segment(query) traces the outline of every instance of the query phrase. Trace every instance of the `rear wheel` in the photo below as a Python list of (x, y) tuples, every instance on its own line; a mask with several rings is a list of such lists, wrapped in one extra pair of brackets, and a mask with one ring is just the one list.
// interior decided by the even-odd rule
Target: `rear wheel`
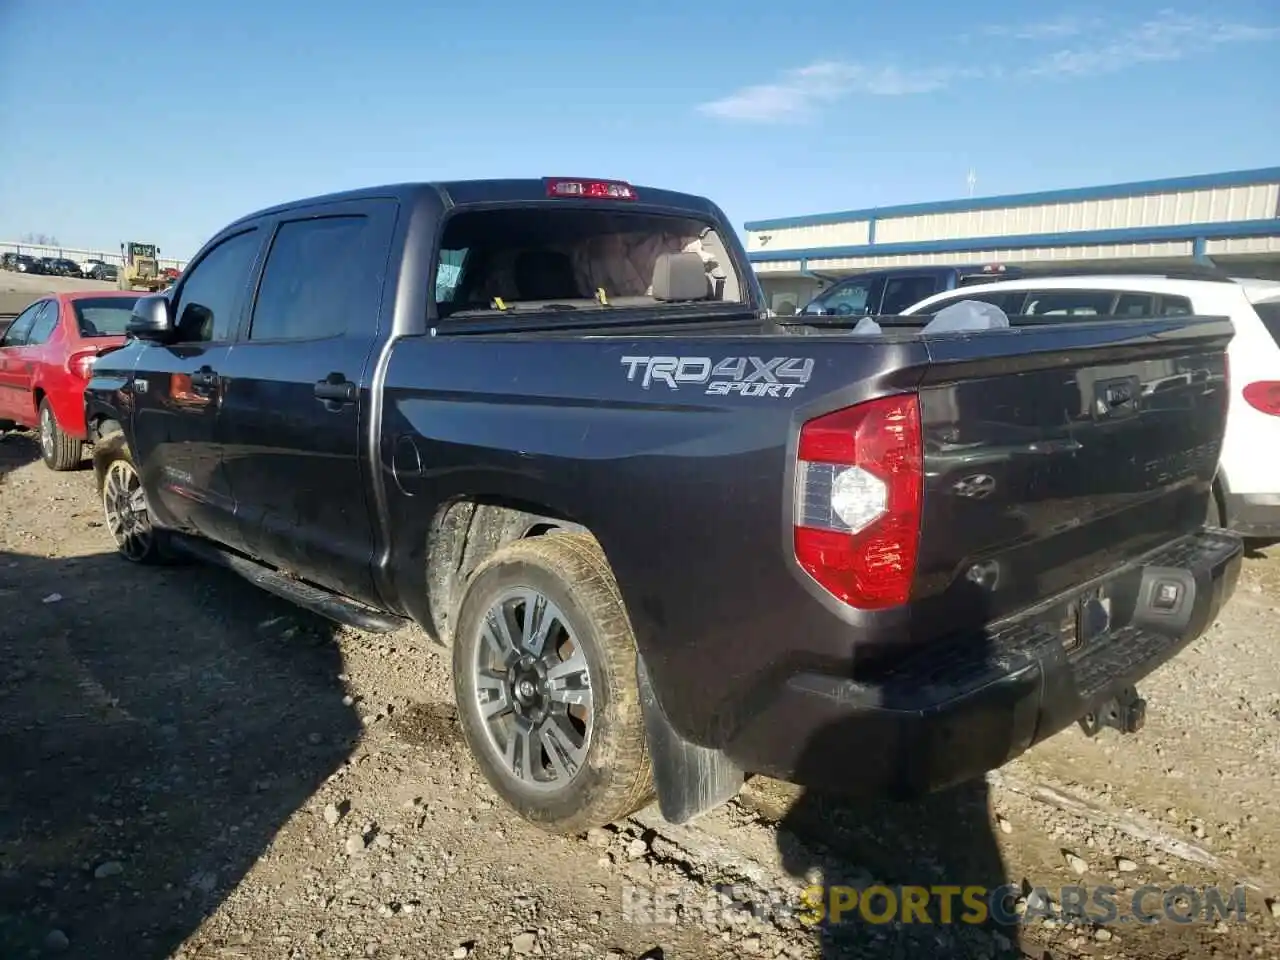
[(42, 454), (46, 466), (55, 471), (68, 471), (78, 467), (82, 458), (83, 442), (63, 431), (57, 422), (50, 404), (47, 398), (41, 401), (39, 408), (39, 436)]
[(522, 817), (550, 831), (567, 835), (623, 819), (652, 798), (652, 776), (637, 686), (635, 641), (618, 590), (604, 555), (591, 536), (552, 534), (520, 541), (501, 550), (479, 568), (465, 592), (458, 617), (453, 656), (455, 690), (463, 733), (487, 781)]

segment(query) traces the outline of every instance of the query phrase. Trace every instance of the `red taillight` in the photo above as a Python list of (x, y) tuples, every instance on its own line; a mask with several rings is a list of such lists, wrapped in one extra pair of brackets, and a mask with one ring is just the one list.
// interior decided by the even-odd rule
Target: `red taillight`
[(1280, 381), (1258, 381), (1246, 385), (1243, 389), (1242, 394), (1244, 399), (1250, 406), (1259, 411), (1272, 416), (1280, 416)]
[(73, 353), (68, 357), (67, 367), (70, 372), (82, 379), (87, 380), (91, 378), (93, 365), (97, 358), (98, 354), (96, 350), (86, 350)]
[(578, 198), (632, 200), (636, 199), (635, 189), (625, 182), (604, 180), (590, 180), (566, 178), (549, 178), (546, 180), (548, 196), (562, 198)]
[(923, 484), (923, 445), (917, 395), (885, 397), (828, 414), (804, 424), (799, 439), (795, 487), (794, 549), (798, 562), (820, 585), (843, 602), (860, 609), (876, 609), (900, 605), (908, 601), (917, 560)]

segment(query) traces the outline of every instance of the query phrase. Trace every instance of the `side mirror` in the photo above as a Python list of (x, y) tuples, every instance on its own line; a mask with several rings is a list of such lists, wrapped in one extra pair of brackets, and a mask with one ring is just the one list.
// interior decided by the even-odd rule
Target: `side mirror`
[(170, 299), (162, 293), (138, 298), (127, 326), (127, 333), (134, 338), (162, 342), (169, 339), (176, 331)]

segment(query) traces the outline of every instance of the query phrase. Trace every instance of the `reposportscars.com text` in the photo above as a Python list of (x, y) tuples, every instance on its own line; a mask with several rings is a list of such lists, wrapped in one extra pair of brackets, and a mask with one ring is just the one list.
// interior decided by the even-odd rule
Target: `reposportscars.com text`
[(1069, 920), (1097, 925), (1130, 924), (1246, 922), (1247, 898), (1244, 886), (1144, 885), (1128, 891), (1109, 885), (1069, 885), (1055, 888), (1035, 887), (1025, 892), (1016, 885), (994, 887), (934, 884), (927, 886), (811, 886), (801, 889), (762, 891), (749, 886), (720, 885), (711, 892), (692, 896), (685, 887), (629, 886), (622, 888), (622, 919), (635, 924), (730, 923), (748, 920), (773, 921), (788, 918), (810, 925), (829, 925), (856, 922), (874, 924), (1020, 924), (1044, 919)]

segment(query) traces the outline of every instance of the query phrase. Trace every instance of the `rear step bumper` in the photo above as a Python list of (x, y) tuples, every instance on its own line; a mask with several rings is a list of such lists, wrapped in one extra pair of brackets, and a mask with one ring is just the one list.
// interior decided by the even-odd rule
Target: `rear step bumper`
[(812, 672), (792, 676), (733, 741), (726, 751), (742, 768), (797, 783), (867, 797), (911, 798), (983, 775), (1119, 696), (1206, 631), (1235, 590), (1242, 557), (1242, 540), (1230, 532), (1208, 529), (1170, 544), (1079, 589), (981, 634), (918, 652), (870, 684)]

